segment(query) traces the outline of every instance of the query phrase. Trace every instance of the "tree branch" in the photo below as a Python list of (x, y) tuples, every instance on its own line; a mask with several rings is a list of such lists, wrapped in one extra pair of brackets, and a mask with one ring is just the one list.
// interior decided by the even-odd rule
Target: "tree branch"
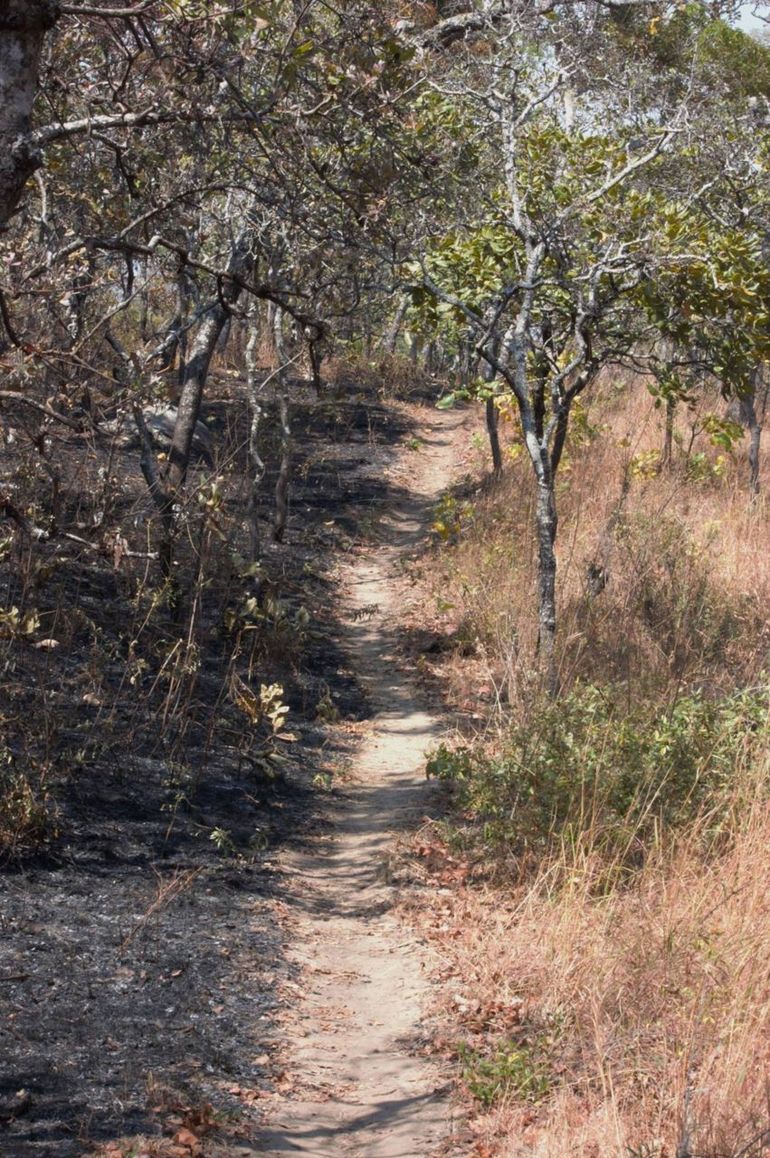
[(228, 123), (253, 123), (258, 117), (251, 111), (209, 111), (197, 110), (188, 112), (149, 109), (136, 113), (103, 114), (43, 127), (29, 134), (25, 143), (34, 150), (44, 147), (53, 142), (92, 131), (119, 127), (138, 128), (171, 123), (223, 122)]
[(142, 0), (144, 1), (132, 7), (122, 8), (103, 8), (91, 5), (81, 5), (60, 4), (60, 11), (67, 15), (92, 15), (106, 17), (115, 17), (126, 18), (142, 14), (156, 4), (158, 0)]
[(32, 408), (75, 431), (80, 433), (80, 426), (76, 422), (46, 405), (35, 400), (20, 392), (4, 390), (0, 390), (0, 399), (10, 401), (19, 402)]

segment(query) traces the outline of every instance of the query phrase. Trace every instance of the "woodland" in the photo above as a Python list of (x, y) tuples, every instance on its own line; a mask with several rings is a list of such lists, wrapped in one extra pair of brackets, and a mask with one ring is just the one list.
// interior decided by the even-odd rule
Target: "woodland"
[[(379, 631), (440, 723), (418, 770), (429, 784), (387, 856), (400, 917), (435, 960), (430, 1019), (419, 1049), (445, 1076), (460, 1127), (427, 1148), (308, 1152), (606, 1158), (759, 1158), (770, 1151), (770, 826), (768, 470), (761, 438), (770, 392), (770, 39), (739, 30), (743, 6), (726, 0), (491, 0), (370, 4), (360, 0), (0, 0), (0, 1152), (10, 1157), (282, 1154), (253, 1140), (269, 1096), (291, 1096), (292, 1065), (281, 1052), (282, 1019), (303, 979), (287, 948), (291, 850), (333, 836), (361, 737), (381, 707), (351, 653), (351, 629), (378, 616), (378, 604), (346, 605), (350, 566), (401, 545), (400, 592)], [(385, 516), (401, 508), (414, 520), (397, 540)], [(245, 1027), (258, 1008), (265, 1040)]]

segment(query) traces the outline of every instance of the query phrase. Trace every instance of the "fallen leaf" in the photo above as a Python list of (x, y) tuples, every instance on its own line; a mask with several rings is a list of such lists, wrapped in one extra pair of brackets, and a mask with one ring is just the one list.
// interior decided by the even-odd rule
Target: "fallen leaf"
[(199, 1146), (199, 1138), (188, 1129), (182, 1127), (174, 1136), (174, 1141), (178, 1144), (193, 1148)]

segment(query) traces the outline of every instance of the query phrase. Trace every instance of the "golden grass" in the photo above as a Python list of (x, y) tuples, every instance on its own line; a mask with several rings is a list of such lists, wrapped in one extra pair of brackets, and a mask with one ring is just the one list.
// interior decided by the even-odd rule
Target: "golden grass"
[[(720, 472), (694, 482), (687, 474), (684, 449), (677, 450), (672, 471), (644, 470), (644, 457), (661, 448), (663, 419), (644, 388), (618, 390), (605, 383), (569, 445), (557, 484), (560, 524), (557, 548), (559, 563), (560, 668), (563, 687), (576, 680), (615, 679), (627, 684), (630, 694), (677, 694), (683, 687), (728, 688), (755, 680), (770, 654), (766, 609), (770, 604), (770, 560), (766, 499), (749, 500), (745, 438), (730, 456), (712, 446), (704, 433), (695, 434), (691, 451)], [(455, 609), (451, 626), (462, 640), (472, 639), (488, 679), (515, 702), (527, 698), (536, 643), (534, 506), (532, 471), (521, 453), (499, 487), (482, 492), (463, 520), (458, 544), (438, 552), (432, 586)], [(705, 398), (698, 412), (685, 410), (678, 421), (683, 446), (690, 442), (689, 426), (701, 424), (705, 411), (723, 412), (719, 397)], [(606, 569), (608, 582), (599, 595), (592, 595), (587, 575), (592, 564)], [(455, 690), (467, 685), (467, 659), (455, 664)], [(770, 470), (763, 468), (763, 492), (770, 490)], [(452, 684), (452, 664), (446, 670)]]
[[(584, 832), (523, 877), (520, 866), (497, 865), (496, 884), (472, 885), (473, 865), (463, 865), (435, 831), (421, 834), (420, 862), (445, 885), (439, 908), (417, 915), (440, 949), (444, 973), (452, 982), (441, 1020), (445, 1051), (494, 1059), (501, 1042), (533, 1042), (544, 1051), (552, 1080), (548, 1096), (532, 1101), (512, 1093), (487, 1110), (471, 1110), (472, 1155), (511, 1158), (754, 1158), (770, 1153), (770, 752), (754, 750), (753, 763), (735, 767), (728, 822), (710, 845), (708, 815), (675, 835), (661, 830), (636, 871), (614, 875), (587, 816)], [(690, 690), (716, 696), (766, 683), (770, 650), (770, 560), (766, 499), (750, 502), (745, 440), (723, 459), (698, 427), (705, 411), (723, 412), (718, 397), (704, 398), (699, 410), (677, 416), (680, 439), (671, 472), (657, 469), (653, 455), (662, 445), (662, 416), (644, 390), (606, 381), (581, 420), (582, 434), (571, 442), (559, 483), (559, 654), (563, 686), (582, 680), (624, 689), (630, 706), (642, 699), (663, 708)], [(475, 707), (469, 689), (489, 682), (502, 724), (509, 711), (526, 720), (535, 642), (535, 571), (531, 471), (522, 454), (498, 487), (481, 492), (462, 516), (458, 541), (436, 550), (425, 607), (440, 598), (448, 632), (464, 644), (442, 662), (450, 694), (467, 709)], [(591, 593), (587, 569), (593, 561), (606, 568), (608, 581), (600, 593)], [(691, 447), (702, 473), (688, 471), (686, 451), (695, 424)], [(770, 470), (763, 466), (762, 494), (770, 493)], [(494, 725), (484, 743), (494, 746)]]
[[(514, 889), (458, 887), (428, 921), (452, 981), (449, 1039), (490, 1053), (494, 1039), (545, 1040), (552, 1085), (548, 1098), (532, 1103), (511, 1096), (475, 1118), (479, 1154), (590, 1158), (631, 1155), (647, 1158), (756, 1158), (770, 1147), (770, 803), (770, 759), (760, 769), (744, 770), (734, 828), (722, 851), (705, 858), (697, 831), (666, 853), (650, 859), (625, 887), (597, 896), (594, 856), (588, 839), (579, 858), (565, 853), (542, 866), (535, 879)], [(517, 1009), (515, 1029), (500, 1030), (499, 1010)]]

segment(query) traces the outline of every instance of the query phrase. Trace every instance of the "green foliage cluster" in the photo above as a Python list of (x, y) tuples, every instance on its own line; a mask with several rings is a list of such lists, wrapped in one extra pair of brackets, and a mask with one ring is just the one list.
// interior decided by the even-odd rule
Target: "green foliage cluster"
[(481, 826), (485, 841), (493, 847), (505, 846), (517, 854), (543, 850), (562, 841), (572, 845), (589, 829), (605, 851), (632, 867), (655, 843), (660, 829), (680, 830), (708, 812), (710, 835), (716, 836), (727, 814), (735, 773), (768, 741), (768, 690), (749, 690), (713, 700), (697, 692), (681, 697), (664, 711), (649, 704), (622, 707), (611, 688), (579, 685), (559, 702), (543, 701), (527, 722), (513, 724), (494, 755), (466, 747), (454, 750), (442, 745), (428, 761), (428, 775), (456, 783), (461, 807)]
[(548, 1065), (537, 1042), (532, 1043), (527, 1040), (505, 1040), (497, 1043), (492, 1056), (485, 1056), (465, 1043), (461, 1045), (458, 1054), (463, 1067), (462, 1072), (463, 1080), (474, 1097), (487, 1108), (507, 1096), (514, 1096), (527, 1101), (539, 1101), (548, 1095), (552, 1082)]

